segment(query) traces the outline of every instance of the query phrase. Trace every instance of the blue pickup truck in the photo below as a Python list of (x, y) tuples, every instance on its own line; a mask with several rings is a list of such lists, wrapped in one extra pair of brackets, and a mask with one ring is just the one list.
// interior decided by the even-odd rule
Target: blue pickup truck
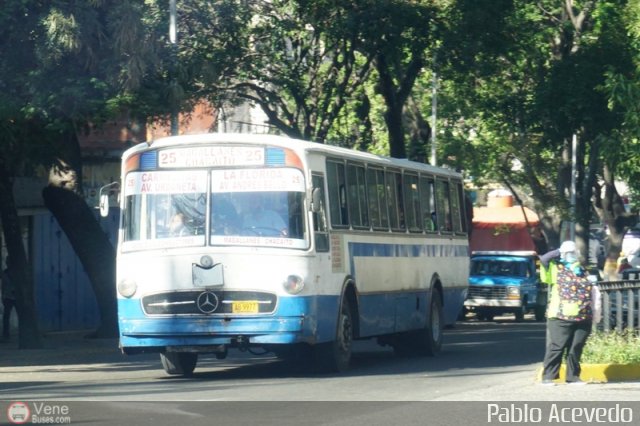
[(547, 300), (546, 285), (540, 283), (538, 268), (538, 258), (535, 252), (519, 251), (500, 252), (496, 251), (486, 251), (472, 253), (468, 293), (464, 304), (466, 312), (475, 312), (478, 319), (483, 320), (492, 320), (494, 316), (510, 313), (514, 313), (516, 321), (522, 321), (527, 312), (533, 312), (537, 321), (544, 320)]

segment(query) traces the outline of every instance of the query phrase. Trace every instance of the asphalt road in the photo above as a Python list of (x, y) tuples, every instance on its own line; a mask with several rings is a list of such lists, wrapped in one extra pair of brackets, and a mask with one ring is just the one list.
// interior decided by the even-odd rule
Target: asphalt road
[[(351, 370), (343, 375), (313, 374), (271, 357), (231, 351), (228, 359), (219, 362), (213, 357), (200, 360), (192, 378), (166, 376), (156, 355), (125, 356), (119, 353), (116, 340), (88, 340), (72, 334), (49, 335), (46, 340), (47, 350), (21, 351), (7, 343), (0, 347), (0, 399), (7, 401), (44, 401), (73, 405), (76, 420), (86, 415), (88, 419), (134, 417), (139, 424), (162, 424), (166, 420), (191, 413), (195, 424), (201, 419), (210, 419), (213, 406), (216, 418), (230, 422), (246, 415), (248, 420), (258, 412), (263, 423), (278, 419), (281, 425), (283, 411), (289, 420), (305, 420), (309, 424), (358, 424), (376, 411), (380, 419), (402, 414), (404, 424), (424, 424), (424, 409), (430, 413), (430, 424), (438, 424), (441, 415), (442, 424), (453, 424), (449, 407), (462, 417), (479, 415), (485, 418), (488, 403), (506, 404), (513, 402), (577, 401), (604, 404), (625, 401), (640, 401), (640, 383), (591, 384), (579, 387), (563, 385), (549, 388), (535, 383), (535, 376), (544, 352), (544, 324), (529, 320), (518, 324), (506, 317), (490, 323), (468, 321), (446, 330), (443, 351), (438, 357), (396, 357), (389, 348), (380, 347), (372, 341), (357, 342)], [(155, 423), (143, 423), (153, 418), (157, 419)], [(461, 408), (460, 401), (470, 402)]]

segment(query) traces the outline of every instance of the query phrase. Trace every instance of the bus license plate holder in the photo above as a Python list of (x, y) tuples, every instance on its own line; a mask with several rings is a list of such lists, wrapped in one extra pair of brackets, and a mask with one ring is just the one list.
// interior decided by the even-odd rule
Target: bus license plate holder
[(232, 304), (232, 313), (259, 313), (259, 308), (258, 301), (233, 301)]
[(223, 264), (216, 264), (209, 268), (204, 268), (197, 264), (192, 264), (192, 280), (194, 287), (213, 286), (220, 286), (224, 285)]

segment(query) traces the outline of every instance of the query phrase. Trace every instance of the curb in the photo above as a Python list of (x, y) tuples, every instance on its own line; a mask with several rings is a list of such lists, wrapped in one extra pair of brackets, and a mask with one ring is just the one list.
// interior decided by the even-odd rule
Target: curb
[[(581, 364), (581, 370), (580, 379), (586, 382), (595, 383), (599, 383), (616, 382), (640, 380), (640, 364)], [(560, 370), (560, 377), (553, 381), (557, 383), (564, 383), (566, 379), (566, 366), (562, 364)], [(542, 378), (542, 372), (543, 368), (540, 366), (536, 372), (536, 382), (540, 382)]]

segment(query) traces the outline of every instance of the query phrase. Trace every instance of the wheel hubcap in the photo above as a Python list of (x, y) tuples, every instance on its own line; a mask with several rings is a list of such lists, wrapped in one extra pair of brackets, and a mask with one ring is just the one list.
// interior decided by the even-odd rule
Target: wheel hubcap
[(343, 353), (347, 353), (350, 349), (352, 337), (351, 330), (351, 324), (347, 315), (345, 314), (341, 315), (342, 321), (342, 325), (341, 330), (342, 330), (340, 338), (340, 349)]
[(437, 309), (433, 309), (432, 312), (431, 325), (432, 323), (432, 336), (434, 341), (438, 341), (440, 336), (440, 317), (439, 313)]

